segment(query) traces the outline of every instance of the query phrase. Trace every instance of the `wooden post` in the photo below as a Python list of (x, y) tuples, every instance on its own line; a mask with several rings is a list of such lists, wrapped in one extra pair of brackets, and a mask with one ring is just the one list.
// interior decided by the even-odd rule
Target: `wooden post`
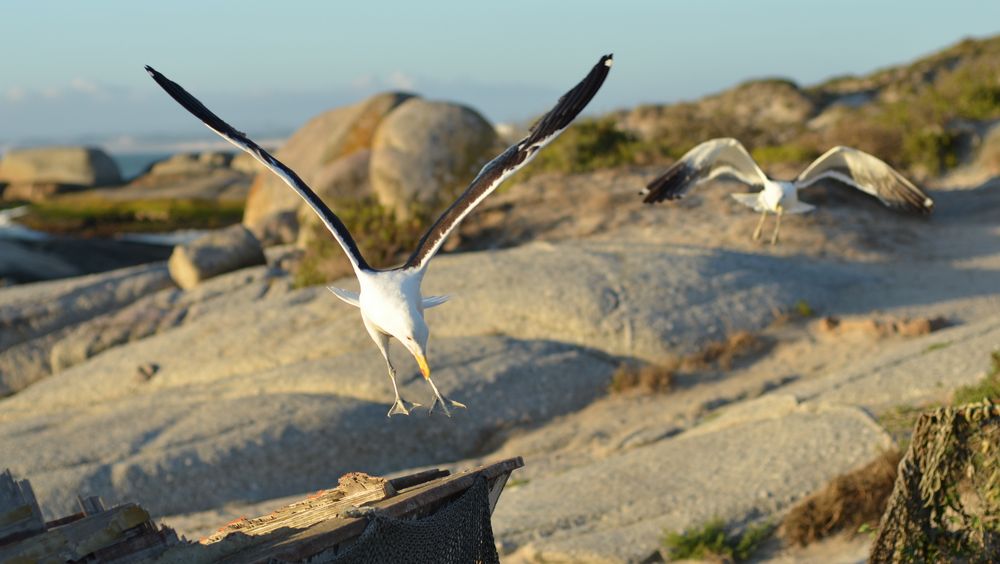
[(27, 480), (16, 481), (9, 469), (5, 469), (0, 475), (0, 545), (29, 537), (45, 531), (45, 522), (31, 486)]

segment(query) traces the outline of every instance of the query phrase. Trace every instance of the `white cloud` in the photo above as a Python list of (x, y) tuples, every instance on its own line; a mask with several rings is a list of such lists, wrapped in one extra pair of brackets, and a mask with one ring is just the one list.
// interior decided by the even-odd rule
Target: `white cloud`
[(40, 93), (42, 97), (48, 100), (54, 100), (59, 98), (62, 96), (62, 92), (59, 88), (53, 87), (42, 89)]
[(81, 78), (74, 78), (70, 83), (70, 87), (75, 91), (86, 94), (97, 95), (102, 93), (102, 89), (93, 81)]
[(401, 71), (397, 70), (390, 73), (387, 77), (382, 77), (372, 74), (367, 74), (361, 75), (351, 80), (350, 84), (351, 88), (358, 91), (367, 92), (390, 89), (395, 90), (414, 90), (419, 82), (416, 78)]
[(8, 89), (5, 93), (5, 98), (9, 101), (15, 103), (19, 102), (27, 98), (28, 94), (27, 90), (19, 86), (15, 86)]
[(398, 70), (391, 72), (386, 82), (390, 87), (405, 90), (412, 90), (416, 85), (416, 79)]

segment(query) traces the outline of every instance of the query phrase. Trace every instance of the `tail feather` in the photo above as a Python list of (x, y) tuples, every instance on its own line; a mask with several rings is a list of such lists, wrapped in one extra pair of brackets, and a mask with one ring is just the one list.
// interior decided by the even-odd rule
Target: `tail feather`
[(799, 214), (811, 212), (815, 209), (815, 206), (799, 201), (784, 210), (784, 213), (789, 214)]
[(760, 200), (759, 193), (733, 193), (731, 195), (736, 201), (745, 206), (752, 208), (756, 211), (763, 211), (764, 209)]
[(340, 299), (346, 303), (355, 307), (360, 307), (359, 294), (351, 291), (332, 286), (328, 286), (329, 290)]
[(440, 305), (444, 303), (450, 299), (450, 295), (440, 295), (438, 296), (432, 296), (424, 297), (422, 303), (424, 308), (427, 309), (435, 307)]

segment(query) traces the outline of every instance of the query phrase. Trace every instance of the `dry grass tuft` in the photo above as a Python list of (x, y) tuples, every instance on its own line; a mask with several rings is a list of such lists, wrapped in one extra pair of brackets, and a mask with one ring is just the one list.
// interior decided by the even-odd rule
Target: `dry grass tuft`
[(676, 367), (676, 363), (636, 365), (628, 362), (620, 366), (613, 375), (610, 387), (611, 392), (617, 394), (633, 391), (645, 394), (657, 394), (670, 392), (673, 388)]
[(713, 364), (724, 370), (731, 369), (734, 361), (738, 358), (764, 351), (767, 347), (767, 342), (758, 336), (746, 330), (742, 330), (731, 334), (723, 341), (715, 341), (707, 343), (700, 351), (688, 356), (681, 360), (679, 368), (685, 371), (704, 370), (710, 368)]
[(893, 336), (912, 337), (925, 335), (948, 326), (948, 320), (942, 317), (897, 318), (893, 317), (866, 317), (840, 318), (833, 316), (828, 316), (816, 321), (817, 330), (822, 333), (837, 335), (849, 333), (859, 333), (878, 338), (885, 338)]
[(732, 334), (723, 341), (713, 341), (708, 343), (699, 351), (683, 357), (654, 364), (645, 364), (623, 363), (613, 375), (610, 390), (613, 394), (634, 391), (646, 394), (667, 393), (673, 390), (678, 374), (685, 373), (693, 373), (718, 368), (722, 370), (730, 370), (736, 359), (765, 351), (772, 343), (748, 331), (739, 331)]
[(877, 525), (893, 489), (901, 456), (900, 451), (894, 449), (885, 452), (874, 461), (861, 468), (836, 477), (824, 488), (793, 507), (782, 523), (781, 530), (782, 536), (790, 542), (804, 546), (842, 531), (855, 532), (864, 524)]

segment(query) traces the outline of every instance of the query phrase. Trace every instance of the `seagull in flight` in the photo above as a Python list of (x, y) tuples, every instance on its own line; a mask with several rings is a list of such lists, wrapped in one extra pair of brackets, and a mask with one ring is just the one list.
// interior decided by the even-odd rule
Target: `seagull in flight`
[(464, 192), (437, 220), (422, 237), (413, 253), (403, 265), (389, 270), (377, 270), (367, 263), (351, 234), (343, 223), (295, 172), (267, 152), (244, 134), (226, 123), (180, 86), (149, 66), (145, 67), (150, 76), (176, 101), (216, 133), (263, 164), (297, 192), (320, 218), (346, 253), (360, 284), (360, 293), (333, 287), (329, 288), (338, 298), (359, 309), (366, 330), (384, 357), (395, 394), (395, 400), (387, 415), (409, 414), (412, 407), (420, 406), (400, 398), (396, 380), (396, 371), (389, 357), (389, 340), (394, 337), (410, 352), (434, 394), (429, 413), (440, 403), (443, 412), (450, 417), (449, 407), (466, 408), (462, 403), (444, 397), (434, 384), (426, 357), (429, 330), (424, 318), (424, 310), (444, 303), (449, 296), (422, 296), (421, 284), (429, 264), (448, 236), (469, 213), (504, 181), (531, 161), (540, 150), (556, 138), (587, 105), (601, 87), (611, 68), (613, 59), (611, 54), (602, 57), (581, 82), (560, 98), (554, 107), (534, 124), (527, 135), (485, 165)]
[(753, 234), (753, 239), (758, 241), (768, 212), (776, 214), (776, 224), (771, 240), (772, 245), (776, 244), (782, 215), (806, 213), (814, 209), (813, 205), (799, 201), (797, 191), (824, 179), (834, 179), (875, 197), (888, 207), (910, 212), (927, 214), (932, 211), (933, 201), (920, 189), (885, 162), (872, 155), (851, 147), (837, 146), (829, 150), (814, 161), (792, 181), (773, 180), (764, 173), (739, 141), (732, 138), (718, 138), (701, 143), (689, 151), (661, 175), (647, 185), (643, 192), (645, 204), (680, 198), (701, 182), (723, 175), (732, 176), (744, 183), (762, 189), (758, 192), (731, 194), (738, 202), (761, 213), (761, 217)]

